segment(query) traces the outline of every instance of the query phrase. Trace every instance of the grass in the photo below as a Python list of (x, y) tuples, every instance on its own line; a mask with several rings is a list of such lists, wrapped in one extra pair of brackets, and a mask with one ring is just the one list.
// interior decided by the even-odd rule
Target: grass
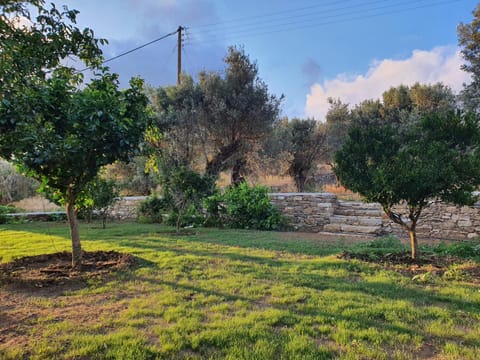
[[(81, 226), (84, 250), (114, 250), (131, 253), (144, 260), (143, 266), (117, 274), (107, 280), (92, 279), (87, 287), (53, 296), (44, 291), (37, 294), (6, 294), (15, 297), (16, 303), (33, 310), (35, 314), (19, 332), (21, 339), (0, 346), (0, 359), (32, 358), (37, 359), (311, 359), (480, 359), (480, 288), (457, 278), (435, 277), (424, 284), (378, 265), (337, 259), (335, 254), (345, 249), (358, 251), (379, 248), (395, 248), (399, 245), (390, 239), (367, 244), (352, 245), (343, 240), (325, 242), (270, 232), (200, 229), (192, 236), (171, 236), (172, 229), (156, 225), (124, 223), (108, 225), (105, 230), (87, 225)], [(22, 256), (69, 250), (68, 231), (64, 225), (48, 223), (31, 223), (0, 226), (0, 255), (3, 262)], [(2, 334), (2, 318), (16, 314), (0, 304), (0, 341)]]

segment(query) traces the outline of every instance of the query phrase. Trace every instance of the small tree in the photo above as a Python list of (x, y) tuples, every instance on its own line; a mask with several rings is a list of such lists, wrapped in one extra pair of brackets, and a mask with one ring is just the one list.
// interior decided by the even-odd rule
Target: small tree
[[(87, 184), (95, 178), (100, 168), (117, 160), (127, 160), (132, 152), (137, 149), (144, 132), (147, 118), (146, 108), (148, 100), (143, 93), (143, 82), (138, 79), (132, 79), (129, 90), (120, 91), (117, 75), (109, 73), (100, 66), (102, 59), (100, 45), (104, 40), (95, 38), (92, 29), (80, 29), (75, 26), (78, 11), (64, 7), (59, 11), (53, 3), (46, 9), (43, 0), (17, 1), (7, 0), (0, 4), (0, 136), (0, 156), (14, 162), (28, 174), (42, 182), (42, 189), (54, 194), (59, 201), (65, 205), (72, 239), (72, 263), (74, 267), (80, 264), (82, 255), (76, 211), (77, 200)], [(63, 65), (63, 60), (74, 57), (93, 69), (93, 80), (88, 84), (83, 84), (83, 75), (78, 73), (76, 69)], [(25, 26), (20, 25), (18, 19), (25, 20)]]
[(72, 82), (71, 73), (55, 72), (43, 84), (29, 91), (30, 101), (35, 104), (37, 115), (28, 122), (18, 134), (14, 151), (14, 161), (25, 170), (27, 174), (41, 181), (43, 190), (53, 193), (58, 201), (65, 206), (69, 223), (72, 241), (72, 263), (74, 267), (80, 264), (82, 256), (77, 218), (77, 201), (86, 187), (97, 175), (100, 168), (117, 160), (128, 160), (129, 156), (136, 151), (142, 138), (148, 117), (146, 111), (147, 99), (143, 92), (143, 82), (137, 79), (132, 80), (130, 89), (119, 91), (117, 76), (105, 73), (80, 90)]
[(167, 199), (166, 204), (166, 210), (170, 210), (176, 217), (176, 232), (179, 233), (183, 218), (187, 211), (192, 207), (199, 211), (201, 210), (203, 199), (212, 194), (214, 187), (214, 178), (208, 175), (201, 175), (185, 166), (171, 167), (162, 171), (161, 176), (161, 183), (164, 199)]
[[(472, 192), (480, 183), (480, 152), (479, 147), (480, 131), (477, 125), (477, 118), (471, 114), (450, 113), (425, 116), (418, 121), (403, 125), (381, 122), (367, 126), (355, 126), (350, 130), (348, 139), (335, 157), (336, 165), (334, 170), (344, 186), (364, 196), (367, 200), (380, 203), (388, 217), (407, 231), (410, 238), (412, 259), (418, 258), (418, 245), (416, 233), (416, 227), (423, 209), (435, 198), (461, 205), (471, 204), (475, 201)], [(404, 214), (394, 207), (400, 204), (405, 204), (408, 210)]]
[(80, 213), (90, 222), (95, 212), (99, 215), (102, 221), (102, 226), (105, 230), (109, 212), (114, 204), (118, 201), (119, 194), (117, 190), (115, 182), (112, 180), (108, 180), (97, 177), (86, 186), (77, 202), (77, 208), (79, 213)]

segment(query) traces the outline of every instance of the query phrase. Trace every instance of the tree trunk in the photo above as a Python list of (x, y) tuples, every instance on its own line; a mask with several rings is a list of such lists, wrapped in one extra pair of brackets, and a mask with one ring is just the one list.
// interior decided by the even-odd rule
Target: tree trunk
[(237, 159), (232, 169), (231, 176), (231, 184), (235, 186), (239, 186), (242, 182), (245, 182), (245, 178), (241, 175), (246, 163), (247, 162), (243, 159)]
[(69, 189), (68, 194), (68, 199), (66, 205), (66, 209), (67, 217), (69, 225), (71, 238), (72, 242), (72, 267), (75, 268), (81, 265), (82, 256), (82, 252), (80, 240), (79, 230), (77, 216), (74, 206), (75, 202), (75, 197), (71, 189)]
[(415, 228), (411, 228), (410, 230), (409, 228), (409, 233), (411, 249), (411, 258), (413, 259), (417, 259), (418, 255), (418, 245)]
[(304, 192), (305, 187), (306, 177), (302, 174), (297, 174), (294, 179), (297, 190), (297, 192)]
[(176, 228), (176, 233), (178, 234), (180, 233), (180, 229), (183, 217), (183, 211), (181, 210), (179, 210), (177, 215)]

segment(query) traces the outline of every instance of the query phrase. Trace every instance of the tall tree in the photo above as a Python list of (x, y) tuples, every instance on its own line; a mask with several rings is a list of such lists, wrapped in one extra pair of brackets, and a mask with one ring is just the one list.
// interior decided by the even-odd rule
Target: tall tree
[(333, 157), (335, 152), (340, 149), (346, 139), (351, 120), (349, 105), (341, 102), (339, 99), (328, 98), (330, 106), (326, 116), (326, 136), (328, 152), (328, 162), (333, 164)]
[(246, 158), (248, 154), (259, 146), (260, 142), (269, 133), (278, 117), (281, 99), (269, 94), (267, 85), (259, 78), (257, 64), (251, 61), (243, 49), (231, 47), (225, 59), (227, 66), (224, 77), (217, 73), (212, 72), (201, 74), (199, 84), (203, 94), (201, 125), (205, 132), (206, 143), (210, 145), (206, 168), (207, 174), (218, 175), (221, 171), (232, 170), (232, 183), (238, 183), (241, 179), (241, 173), (246, 163)]
[[(42, 0), (32, 0), (27, 8), (27, 1), (2, 1), (0, 20), (0, 53), (2, 60), (0, 67), (1, 86), (0, 91), (0, 155), (14, 162), (32, 176), (40, 180), (44, 189), (52, 193), (65, 205), (72, 239), (72, 266), (80, 265), (82, 255), (76, 210), (77, 201), (87, 185), (97, 175), (99, 168), (116, 160), (126, 160), (131, 153), (138, 148), (148, 117), (146, 107), (148, 101), (143, 92), (143, 82), (138, 79), (131, 79), (129, 90), (119, 91), (118, 77), (99, 66), (102, 59), (98, 45), (100, 40), (95, 39), (90, 29), (80, 30), (74, 26), (77, 12), (64, 7), (63, 11), (57, 10), (53, 4), (47, 10)], [(70, 67), (63, 66), (61, 61), (68, 56), (76, 56), (95, 69), (93, 80), (88, 84), (83, 83), (83, 76)], [(20, 18), (28, 24), (27, 28), (19, 27), (15, 20)], [(27, 9), (32, 6), (38, 16), (32, 17)]]
[(472, 80), (470, 84), (466, 85), (460, 95), (460, 99), (462, 100), (464, 107), (468, 110), (473, 111), (478, 113), (480, 110), (480, 3), (473, 12), (474, 19), (468, 24), (461, 23), (458, 25), (457, 32), (459, 44), (462, 56), (466, 62), (466, 63), (461, 66), (461, 69), (471, 74)]
[(200, 119), (201, 105), (203, 94), (198, 86), (190, 76), (182, 75), (181, 84), (174, 86), (161, 87), (156, 89), (150, 88), (148, 91), (151, 103), (155, 114), (154, 125), (149, 137), (149, 143), (154, 149), (159, 158), (170, 165), (195, 167), (196, 163), (202, 158), (202, 150), (206, 148), (203, 143), (204, 139), (201, 135), (204, 131), (199, 126)]
[[(335, 156), (336, 165), (334, 170), (344, 186), (364, 196), (367, 200), (380, 203), (388, 217), (407, 231), (410, 237), (412, 258), (418, 258), (418, 245), (416, 233), (416, 226), (422, 211), (432, 199), (439, 199), (457, 204), (471, 204), (474, 200), (472, 192), (480, 183), (480, 151), (479, 147), (480, 135), (476, 116), (451, 113), (447, 114), (432, 114), (424, 116), (417, 121), (404, 124), (386, 123), (379, 123), (366, 127), (357, 125), (350, 130), (348, 138), (341, 150)], [(396, 209), (395, 205), (405, 204), (407, 208), (406, 214)]]
[(284, 138), (283, 142), (285, 147), (285, 151), (289, 154), (287, 161), (287, 172), (294, 180), (298, 192), (305, 192), (305, 183), (308, 177), (319, 161), (324, 159), (327, 153), (325, 126), (312, 119), (308, 119), (304, 120), (295, 118), (288, 122), (284, 123)]
[(170, 156), (169, 163), (176, 161), (180, 167), (188, 165), (193, 169), (198, 169), (201, 165), (198, 160), (203, 158), (205, 173), (211, 176), (218, 176), (219, 172), (231, 170), (233, 183), (240, 183), (252, 153), (259, 149), (266, 136), (271, 132), (278, 117), (281, 99), (269, 94), (267, 85), (259, 78), (257, 65), (250, 60), (243, 50), (231, 47), (225, 59), (226, 67), (224, 76), (215, 72), (200, 72), (198, 84), (194, 82), (191, 77), (183, 75), (180, 85), (149, 90), (156, 116), (156, 128), (150, 141), (163, 157)]

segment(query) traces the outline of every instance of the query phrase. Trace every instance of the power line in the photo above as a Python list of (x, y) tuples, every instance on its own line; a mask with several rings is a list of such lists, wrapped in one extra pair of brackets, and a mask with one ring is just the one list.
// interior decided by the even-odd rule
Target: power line
[[(174, 35), (178, 33), (178, 29), (172, 32), (171, 32), (153, 40), (143, 44), (132, 49), (124, 52), (120, 54), (103, 61), (102, 64), (104, 64), (117, 59), (124, 56), (139, 50), (150, 45), (169, 37)], [(83, 72), (87, 70), (91, 69), (91, 67), (87, 67), (77, 72)]]
[(219, 22), (208, 24), (197, 25), (196, 28), (208, 27), (220, 25), (224, 25), (230, 23), (246, 21), (250, 21), (256, 18), (264, 19), (267, 17), (275, 16), (287, 13), (290, 14), (301, 11), (308, 10), (332, 4), (345, 3), (353, 0), (346, 0), (344, 1), (333, 1), (326, 3), (318, 4), (305, 7), (297, 8), (293, 8), (276, 12), (270, 13), (266, 13), (258, 15), (237, 18)]
[[(324, 19), (334, 17), (341, 17), (352, 13), (348, 13), (333, 15), (326, 17), (320, 17), (303, 21), (276, 24), (269, 26), (259, 26), (242, 30), (234, 31), (230, 33), (224, 33), (222, 38), (211, 35), (206, 35), (206, 37), (202, 39), (191, 40), (190, 44), (194, 42), (197, 43), (203, 43), (224, 40), (229, 40), (238, 37), (252, 37), (282, 32), (289, 32), (303, 29), (335, 24), (351, 21), (360, 20), (387, 15), (399, 13), (419, 9), (443, 5), (461, 1), (462, 0), (449, 0), (447, 1), (439, 1), (417, 6), (412, 6), (390, 11), (382, 11), (378, 13), (367, 15), (344, 18), (330, 21), (318, 22)], [(363, 12), (369, 11), (380, 10), (376, 8), (372, 9), (363, 10)], [(202, 31), (197, 33), (192, 32), (192, 35), (201, 35)], [(410, 3), (418, 3), (418, 1), (410, 1)]]
[[(360, 6), (371, 5), (386, 2), (381, 0), (376, 0), (361, 4), (355, 4), (351, 6), (347, 6), (302, 14), (301, 12), (321, 7), (326, 5), (345, 4), (348, 0), (342, 2), (334, 1), (326, 3), (280, 11), (259, 15), (240, 18), (209, 24), (199, 25), (192, 29), (208, 28), (212, 28), (193, 32), (193, 35), (206, 35), (206, 38), (198, 40), (192, 39), (187, 44), (191, 44), (192, 40), (196, 43), (206, 42), (210, 42), (214, 40), (227, 40), (237, 36), (250, 37), (322, 26), (340, 23), (348, 21), (359, 20), (418, 9), (442, 5), (462, 1), (460, 0), (451, 0), (429, 3), (422, 5), (413, 6), (391, 11), (385, 11), (374, 14), (347, 18), (340, 18), (348, 15), (362, 13), (366, 13), (377, 10), (388, 9), (414, 3), (418, 4), (418, 0), (414, 0), (358, 10), (354, 12), (334, 13), (343, 10), (351, 10)], [(180, 29), (187, 29), (183, 27), (179, 27), (178, 29), (134, 48), (126, 51), (103, 61), (102, 65), (127, 55), (174, 35), (179, 33)], [(240, 29), (229, 33), (225, 38), (219, 38), (207, 33), (217, 32), (221, 29), (215, 29), (215, 26), (244, 21), (249, 21), (247, 24), (231, 26), (231, 28), (240, 28)], [(295, 18), (306, 18), (300, 21), (293, 21), (278, 23), (278, 21), (286, 21)], [(333, 13), (335, 14), (325, 16), (315, 17), (315, 14)], [(341, 19), (324, 22), (321, 21), (330, 18), (339, 18)], [(262, 21), (253, 22), (250, 20), (261, 17)], [(88, 67), (77, 72), (83, 72), (92, 68)], [(267, 17), (280, 17), (277, 19), (264, 19)], [(279, 16), (284, 14), (290, 14), (287, 16)], [(268, 23), (273, 23), (270, 25), (264, 25)], [(291, 13), (301, 13), (296, 15)]]
[[(288, 15), (279, 17), (279, 18), (275, 20), (276, 14), (282, 14), (288, 11), (283, 11), (262, 16), (260, 21), (250, 21), (258, 16), (254, 16), (249, 19), (245, 19), (244, 21), (249, 21), (248, 23), (229, 26), (228, 29), (245, 27), (263, 25), (280, 21), (285, 21), (297, 18), (314, 17), (319, 14), (325, 14), (338, 12), (344, 10), (351, 10), (360, 7), (364, 7), (380, 3), (385, 3), (385, 0), (373, 0), (375, 1), (364, 2), (357, 4), (353, 4), (350, 6), (346, 6), (328, 9), (324, 9), (317, 11), (309, 11), (308, 13), (292, 14), (292, 12), (299, 12), (294, 10), (288, 12)], [(368, 8), (355, 11), (355, 13), (368, 11), (387, 7), (400, 6), (404, 4), (399, 3), (395, 4), (386, 5), (376, 8)], [(201, 30), (197, 32), (203, 33), (220, 31), (218, 26), (210, 26), (212, 29)], [(335, 14), (328, 16), (321, 16), (321, 18), (337, 17), (343, 15), (349, 14), (352, 12), (344, 14)], [(406, 3), (418, 3), (418, 1), (427, 1), (425, 0), (411, 0)], [(195, 29), (205, 27), (205, 25), (201, 25), (196, 27), (190, 27), (195, 30)], [(320, 6), (317, 5), (301, 9), (317, 8)], [(226, 23), (216, 23), (222, 25)], [(269, 17), (273, 17), (272, 19), (268, 19)], [(282, 25), (281, 23), (275, 25)]]

